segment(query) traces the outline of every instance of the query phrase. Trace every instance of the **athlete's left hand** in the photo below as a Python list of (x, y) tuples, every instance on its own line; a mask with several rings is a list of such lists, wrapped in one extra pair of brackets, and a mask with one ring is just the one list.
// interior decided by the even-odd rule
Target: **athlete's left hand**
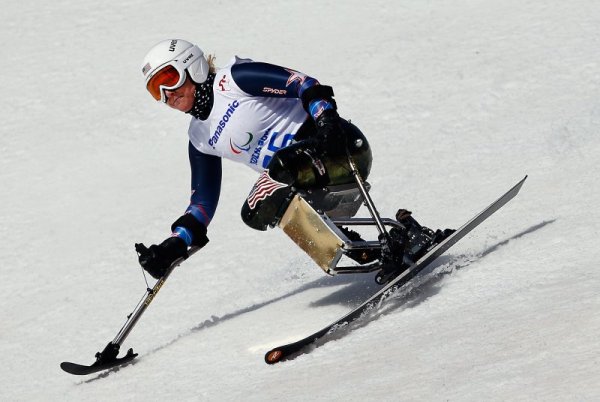
[(322, 112), (320, 116), (316, 119), (317, 133), (316, 139), (317, 138), (320, 150), (325, 155), (339, 155), (346, 152), (346, 135), (341, 123), (341, 119), (337, 112), (333, 109), (327, 109)]

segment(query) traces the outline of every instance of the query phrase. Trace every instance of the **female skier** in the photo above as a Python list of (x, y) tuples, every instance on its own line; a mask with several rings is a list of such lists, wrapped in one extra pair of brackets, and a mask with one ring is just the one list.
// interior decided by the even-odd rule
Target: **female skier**
[(146, 87), (155, 100), (160, 101), (172, 108), (190, 115), (188, 155), (190, 160), (192, 196), (185, 213), (171, 225), (172, 235), (159, 244), (147, 247), (142, 244), (135, 244), (141, 266), (155, 278), (160, 278), (177, 258), (186, 257), (190, 246), (203, 247), (208, 241), (207, 228), (215, 212), (219, 198), (221, 181), (221, 159), (226, 158), (242, 163), (261, 173), (242, 207), (242, 220), (252, 228), (262, 230), (275, 225), (288, 202), (293, 189), (306, 189), (353, 182), (353, 178), (348, 169), (347, 156), (351, 155), (362, 177), (366, 179), (371, 167), (372, 157), (368, 142), (359, 129), (338, 115), (332, 88), (321, 84), (314, 78), (292, 69), (236, 57), (224, 68), (214, 68), (212, 56), (207, 58), (199, 47), (185, 40), (174, 39), (160, 42), (149, 51), (141, 65)]

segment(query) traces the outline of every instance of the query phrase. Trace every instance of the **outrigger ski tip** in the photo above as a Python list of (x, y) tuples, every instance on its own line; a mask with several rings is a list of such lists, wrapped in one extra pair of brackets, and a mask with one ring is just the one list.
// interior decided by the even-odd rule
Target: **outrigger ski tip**
[(75, 375), (86, 375), (123, 365), (133, 360), (138, 354), (133, 352), (133, 349), (130, 348), (125, 356), (121, 358), (117, 358), (119, 352), (120, 346), (111, 342), (110, 342), (103, 351), (96, 354), (96, 362), (89, 366), (68, 362), (62, 362), (60, 366), (65, 372)]

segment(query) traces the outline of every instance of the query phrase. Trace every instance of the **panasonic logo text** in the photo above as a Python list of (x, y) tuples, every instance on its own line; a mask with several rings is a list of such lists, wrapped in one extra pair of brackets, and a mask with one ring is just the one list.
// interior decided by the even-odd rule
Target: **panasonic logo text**
[(231, 117), (235, 112), (238, 106), (239, 106), (239, 102), (236, 100), (229, 104), (225, 114), (224, 114), (219, 122), (217, 127), (208, 141), (208, 143), (211, 147), (215, 148), (215, 147), (219, 140), (220, 136), (225, 128)]

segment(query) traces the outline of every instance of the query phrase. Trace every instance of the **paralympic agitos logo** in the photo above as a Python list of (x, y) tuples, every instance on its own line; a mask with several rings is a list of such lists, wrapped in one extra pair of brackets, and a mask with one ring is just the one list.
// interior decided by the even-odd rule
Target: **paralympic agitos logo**
[(236, 143), (231, 139), (230, 140), (230, 147), (231, 151), (235, 154), (240, 154), (243, 152), (248, 152), (251, 148), (250, 144), (252, 141), (254, 137), (252, 133), (248, 132), (247, 131), (248, 138), (247, 142), (242, 145), (239, 145)]

